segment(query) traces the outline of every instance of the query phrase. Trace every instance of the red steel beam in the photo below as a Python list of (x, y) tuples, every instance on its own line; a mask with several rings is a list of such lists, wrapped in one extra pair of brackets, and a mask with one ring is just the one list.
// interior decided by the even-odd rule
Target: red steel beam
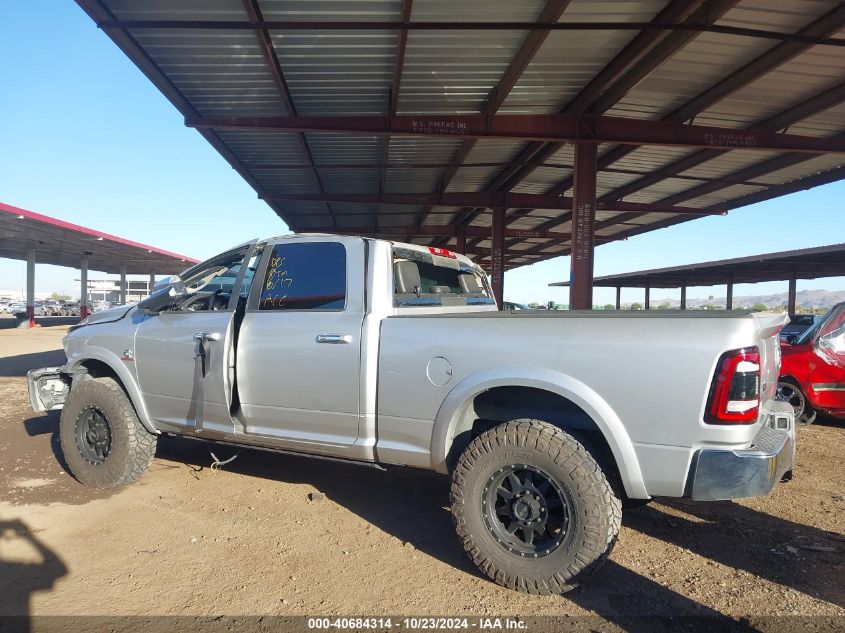
[(491, 240), (490, 263), (491, 286), (497, 304), (502, 310), (503, 302), (504, 280), (505, 254), (504, 230), (505, 226), (505, 214), (506, 210), (503, 208), (493, 209), (493, 218)]
[[(423, 193), (366, 193), (270, 194), (263, 198), (275, 201), (336, 202), (364, 204), (383, 204), (413, 206), (479, 206), (491, 209), (530, 206), (534, 209), (552, 209), (559, 210), (572, 208), (572, 198), (564, 198), (539, 194), (527, 194), (508, 192), (446, 192), (429, 194)], [(631, 211), (639, 213), (661, 213), (695, 215), (715, 215), (719, 212), (712, 212), (693, 207), (684, 207), (627, 202), (612, 202), (598, 206), (601, 210), (624, 211)]]
[[(395, 21), (298, 21), (264, 20), (259, 27), (268, 30), (304, 31), (387, 30), (430, 31), (585, 31), (683, 31), (720, 33), (729, 35), (834, 46), (845, 46), (845, 38), (822, 38), (765, 29), (689, 22), (678, 24), (664, 24), (653, 22), (625, 22), (613, 21), (549, 23), (510, 21), (481, 22), (465, 21), (437, 22), (413, 22), (406, 24)], [(125, 20), (110, 19), (97, 22), (98, 27), (105, 30), (122, 29), (232, 30), (247, 30), (253, 27), (251, 22), (218, 20)]]
[[(785, 195), (810, 189), (815, 187), (845, 179), (845, 165), (836, 168), (794, 180), (783, 184), (770, 187), (764, 191), (752, 193), (708, 208), (712, 211), (716, 210), (735, 209)], [(643, 233), (676, 225), (694, 218), (684, 217), (676, 217), (649, 224), (636, 227), (607, 237), (606, 241), (615, 241), (635, 236)], [(784, 161), (781, 165), (786, 167), (787, 157), (777, 157), (773, 160), (780, 159)]]
[[(745, 168), (734, 174), (741, 179), (754, 179), (804, 162), (809, 159), (805, 154), (787, 153)], [(674, 204), (705, 195), (724, 189), (725, 185), (716, 181), (699, 185), (660, 200), (660, 204)], [(733, 208), (733, 201), (729, 200), (724, 203), (724, 208)], [(845, 133), (836, 137), (845, 140)]]
[[(394, 66), (388, 105), (388, 115), (393, 116), (397, 114), (398, 101), (402, 75), (403, 74), (408, 32), (404, 29), (399, 32), (394, 62)], [(381, 164), (379, 183), (379, 191), (384, 193), (386, 186), (387, 173), (386, 166), (389, 161), (390, 137), (382, 138)], [(408, 23), (411, 17), (413, 0), (402, 0), (401, 20), (403, 24)]]
[[(775, 47), (759, 56), (737, 71), (731, 74), (668, 115), (663, 120), (684, 122), (769, 71), (777, 67), (806, 50), (808, 45), (797, 43), (786, 43)], [(831, 35), (839, 31), (842, 27), (845, 20), (845, 3), (838, 6), (797, 33), (801, 35), (815, 36), (821, 34)], [(602, 170), (635, 150), (635, 146), (622, 146), (605, 153), (599, 160), (598, 167)], [(602, 100), (593, 106), (592, 111), (600, 113), (615, 104), (615, 99), (622, 98), (618, 87), (614, 93), (603, 96)], [(571, 176), (551, 189), (546, 193), (555, 194), (562, 194), (572, 186)], [(689, 159), (675, 164), (688, 169), (695, 164), (695, 159)], [(730, 2), (718, 7), (712, 7), (724, 12), (729, 7)], [(545, 161), (546, 154), (538, 157)], [(515, 214), (513, 219), (518, 219), (521, 215)], [(524, 172), (523, 177), (531, 172)]]
[[(744, 66), (668, 115), (665, 119), (677, 121), (686, 121), (754, 80), (807, 50), (807, 45), (785, 42), (762, 54)], [(752, 129), (771, 130), (781, 129), (840, 103), (845, 97), (845, 83), (830, 89), (779, 115), (762, 122)], [(831, 35), (841, 30), (845, 24), (845, 3), (840, 5), (798, 32), (810, 35)], [(715, 156), (711, 155), (696, 154), (665, 168), (662, 173), (672, 173), (673, 166), (679, 172), (706, 161)], [(641, 180), (611, 192), (608, 196), (622, 197), (656, 182), (656, 174), (646, 179), (642, 179), (643, 187), (639, 186)], [(631, 148), (618, 148), (608, 157), (615, 161), (632, 152)]]
[[(845, 82), (840, 84), (819, 94), (781, 113), (754, 125), (751, 129), (762, 131), (777, 131), (845, 102)], [(719, 152), (699, 151), (679, 159), (664, 167), (631, 183), (622, 186), (602, 196), (601, 200), (619, 200), (630, 194), (648, 187), (667, 178), (688, 178), (679, 174), (724, 154), (729, 150)], [(756, 184), (732, 176), (720, 180), (726, 184)], [(606, 171), (612, 171), (609, 167)]]
[[(542, 45), (548, 36), (549, 31), (530, 31), (497, 84), (488, 95), (481, 109), (481, 113), (486, 115), (495, 114), (516, 85)], [(440, 190), (445, 191), (461, 166), (466, 160), (477, 143), (474, 139), (463, 141), (458, 150), (453, 164), (448, 167), (441, 178), (440, 183)], [(572, 0), (547, 0), (546, 4), (538, 17), (538, 22), (557, 23)], [(426, 209), (421, 215), (419, 220), (421, 224), (425, 219), (430, 209)]]
[[(407, 43), (407, 37), (408, 33), (407, 29), (400, 29), (398, 37), (390, 95), (389, 114), (394, 116), (397, 111), (399, 93), (404, 65), (404, 61)], [(413, 0), (403, 0), (401, 14), (401, 23), (404, 25), (409, 23), (411, 17)]]
[[(268, 31), (260, 25), (264, 22), (262, 13), (257, 0), (243, 0), (243, 5), (251, 25), (255, 32), (257, 40), (266, 64), (285, 108), (291, 116), (297, 116), (297, 111)], [(306, 165), (314, 168), (314, 160), (304, 134), (299, 133), (295, 135), (300, 150), (305, 158)], [(317, 185), (321, 192), (325, 190), (318, 171), (313, 169), (314, 177)], [(326, 207), (334, 225), (336, 220), (331, 206), (327, 204)]]
[[(375, 232), (362, 228), (308, 227), (299, 232), (314, 233), (332, 233), (340, 235), (358, 235), (362, 234), (392, 237), (400, 236), (413, 237), (480, 237), (486, 239), (490, 238), (491, 232), (490, 227), (474, 226), (462, 227), (452, 224), (447, 225), (401, 226), (382, 226)], [(505, 237), (525, 239), (554, 239), (567, 240), (571, 238), (571, 234), (551, 231), (545, 231), (510, 229), (505, 228), (504, 233)]]
[(580, 143), (575, 146), (575, 183), (572, 207), (572, 241), (570, 305), (572, 309), (588, 310), (592, 309), (596, 202), (597, 148), (595, 144)]
[(672, 121), (651, 121), (632, 118), (597, 115), (478, 115), (419, 116), (407, 115), (387, 116), (366, 116), (316, 117), (280, 116), (256, 117), (201, 117), (186, 120), (186, 126), (200, 129), (311, 132), (335, 132), (359, 135), (427, 136), (457, 138), (535, 140), (563, 142), (578, 142), (730, 149), (818, 153), (845, 153), (845, 143), (840, 140), (709, 126), (687, 125)]
[[(642, 33), (624, 48), (597, 76), (594, 81), (589, 84), (562, 110), (562, 114), (580, 114), (588, 109), (600, 115), (603, 111), (592, 107), (597, 97), (611, 89), (620, 98), (655, 68), (696, 36), (698, 32), (675, 32), (665, 35), (656, 30)], [(667, 21), (678, 25), (688, 18), (695, 23), (711, 24), (739, 2), (739, 0), (718, 0), (706, 3), (677, 1), (671, 3), (657, 16), (656, 21)], [(561, 148), (560, 144), (530, 143), (518, 156), (518, 160), (547, 160)], [(507, 168), (493, 182), (491, 187), (509, 189), (528, 176), (534, 168), (523, 169)], [(562, 193), (571, 187), (572, 182), (570, 177), (561, 191), (554, 190), (549, 193)], [(627, 87), (624, 92), (619, 89), (623, 86)], [(522, 216), (516, 214), (515, 219)]]

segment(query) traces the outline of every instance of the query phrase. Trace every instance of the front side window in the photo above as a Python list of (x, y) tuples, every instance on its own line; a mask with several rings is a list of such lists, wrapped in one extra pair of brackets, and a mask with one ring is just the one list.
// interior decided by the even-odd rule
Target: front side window
[[(175, 299), (169, 309), (175, 311), (194, 311), (223, 310), (227, 309), (247, 249), (239, 249), (198, 265), (187, 272), (183, 280), (186, 292), (181, 296)], [(168, 292), (170, 288), (165, 288), (158, 292)]]
[(342, 244), (335, 242), (307, 242), (275, 245), (270, 256), (259, 299), (258, 310), (344, 310), (346, 296), (346, 251)]

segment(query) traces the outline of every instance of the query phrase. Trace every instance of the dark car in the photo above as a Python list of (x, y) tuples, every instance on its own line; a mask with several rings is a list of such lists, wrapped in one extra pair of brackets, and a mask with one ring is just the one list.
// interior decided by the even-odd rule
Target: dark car
[(788, 337), (793, 336), (798, 337), (813, 326), (819, 321), (820, 316), (807, 314), (808, 315), (792, 315), (790, 322), (781, 330), (780, 335), (781, 341), (786, 341)]

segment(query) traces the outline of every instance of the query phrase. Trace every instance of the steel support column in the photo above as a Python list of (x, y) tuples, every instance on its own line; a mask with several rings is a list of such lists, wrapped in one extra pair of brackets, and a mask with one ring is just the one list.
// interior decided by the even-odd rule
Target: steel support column
[(504, 238), (505, 216), (506, 210), (502, 208), (493, 209), (493, 216), (491, 242), (490, 264), (492, 287), (494, 297), (500, 309), (502, 309), (504, 281)]
[(646, 286), (644, 290), (644, 310), (649, 310), (650, 308), (650, 287)]
[(594, 254), (594, 241), (597, 159), (597, 145), (590, 143), (577, 143), (575, 149), (574, 192), (572, 206), (571, 288), (570, 297), (570, 309), (592, 310)]
[(797, 279), (794, 275), (789, 279), (788, 294), (788, 305), (787, 310), (790, 317), (796, 313), (796, 299)]
[(617, 286), (616, 289), (616, 294), (615, 309), (620, 311), (621, 307), (621, 286)]
[(683, 284), (681, 287), (680, 310), (687, 310), (687, 288), (686, 284)]
[(88, 294), (88, 257), (84, 256), (81, 261), (80, 266), (80, 317), (83, 319), (89, 315)]
[(733, 280), (729, 280), (727, 284), (726, 301), (726, 310), (733, 310)]
[(120, 301), (121, 305), (125, 305), (127, 302), (127, 270), (125, 265), (120, 267)]
[(23, 327), (35, 327), (36, 324), (35, 319), (35, 270), (36, 252), (34, 248), (27, 251), (27, 269), (26, 292), (26, 300), (27, 324)]
[(148, 295), (152, 294), (155, 283), (155, 275), (154, 273), (150, 273), (148, 287)]
[(456, 237), (456, 251), (462, 254), (466, 254), (467, 246), (467, 242), (466, 229), (463, 227), (458, 230)]

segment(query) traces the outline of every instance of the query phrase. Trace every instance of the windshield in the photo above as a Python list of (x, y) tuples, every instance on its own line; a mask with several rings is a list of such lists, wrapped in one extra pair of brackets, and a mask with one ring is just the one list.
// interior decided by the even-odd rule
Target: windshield
[(481, 268), (460, 261), (453, 255), (437, 256), (412, 249), (398, 247), (393, 249), (394, 291), (394, 306), (409, 307), (451, 306), (462, 305), (495, 305), (490, 291), (486, 276)]
[(821, 331), (823, 335), (842, 325), (843, 317), (845, 317), (845, 303), (841, 303), (833, 307), (814, 324), (815, 325), (804, 332), (795, 340), (794, 344), (799, 345), (812, 342)]
[(804, 326), (810, 326), (814, 324), (815, 320), (815, 315), (797, 315), (792, 317), (789, 324), (791, 325)]

